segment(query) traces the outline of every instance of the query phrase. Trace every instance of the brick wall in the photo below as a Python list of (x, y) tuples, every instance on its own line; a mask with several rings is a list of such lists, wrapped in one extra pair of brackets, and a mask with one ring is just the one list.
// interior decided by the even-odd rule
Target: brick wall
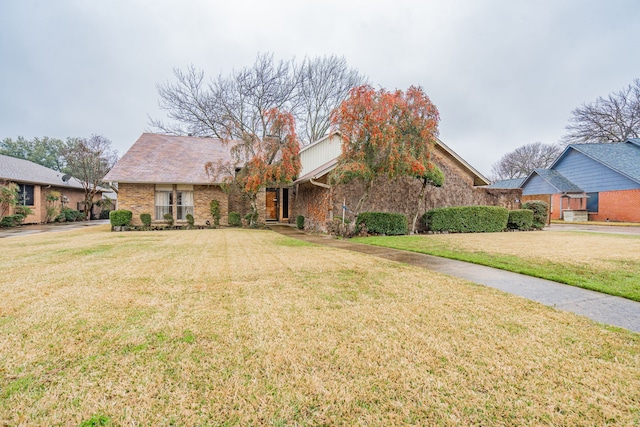
[(606, 192), (600, 192), (598, 202), (598, 213), (589, 215), (590, 220), (599, 221), (606, 221), (608, 217), (609, 221), (632, 222), (640, 222), (640, 189), (634, 189), (632, 190), (626, 190)]
[[(119, 187), (118, 200), (119, 209), (128, 210), (132, 211), (132, 225), (142, 225), (140, 218), (140, 214), (145, 213), (150, 213), (155, 223), (164, 223), (164, 221), (155, 221), (155, 184), (134, 184), (120, 183)], [(194, 220), (196, 225), (205, 225), (207, 220), (213, 223), (213, 219), (210, 212), (210, 204), (211, 200), (216, 199), (220, 201), (220, 221), (221, 225), (228, 225), (229, 201), (229, 197), (223, 192), (219, 186), (213, 185), (194, 185), (193, 189), (194, 193)]]
[[(429, 210), (438, 207), (477, 205), (503, 206), (509, 209), (518, 209), (521, 205), (519, 201), (522, 196), (521, 189), (491, 189), (473, 186), (473, 177), (456, 166), (454, 162), (443, 156), (434, 156), (434, 160), (445, 174), (445, 184), (439, 188), (427, 186), (425, 200), (418, 204), (417, 199), (422, 185), (417, 179), (403, 177), (393, 180), (382, 178), (375, 180), (372, 192), (362, 207), (360, 212), (371, 211), (396, 212), (405, 214), (412, 220), (418, 207), (420, 215)], [(349, 184), (334, 186), (331, 190), (308, 183), (297, 186), (292, 204), (293, 217), (304, 214), (307, 224), (316, 229), (324, 229), (323, 225), (333, 217), (342, 217), (342, 200), (346, 200), (347, 209), (355, 210), (359, 199), (365, 189), (361, 182), (355, 181)], [(353, 218), (353, 213), (349, 212), (346, 217)]]
[(223, 192), (219, 186), (211, 185), (194, 185), (194, 220), (196, 225), (205, 225), (207, 220), (213, 225), (213, 218), (210, 211), (210, 202), (215, 199), (219, 201), (220, 213), (220, 225), (228, 225), (228, 196)]
[[(49, 186), (45, 187), (38, 185), (34, 185), (34, 205), (28, 207), (32, 210), (32, 214), (27, 216), (23, 223), (26, 224), (42, 223), (46, 222), (47, 213), (46, 210), (47, 205), (46, 198), (52, 191), (56, 191), (65, 196), (68, 201), (65, 206), (75, 210), (78, 208), (78, 202), (83, 203), (84, 201), (84, 190), (65, 187), (61, 187)], [(57, 210), (56, 215), (60, 212), (61, 205), (61, 201), (59, 200), (54, 203)], [(97, 195), (93, 200), (98, 200), (101, 196)], [(14, 213), (16, 209), (10, 209), (10, 214)]]
[(121, 210), (128, 210), (132, 212), (132, 225), (142, 225), (140, 218), (140, 214), (145, 213), (149, 213), (154, 219), (155, 205), (155, 184), (142, 184), (120, 183), (118, 187), (118, 208)]

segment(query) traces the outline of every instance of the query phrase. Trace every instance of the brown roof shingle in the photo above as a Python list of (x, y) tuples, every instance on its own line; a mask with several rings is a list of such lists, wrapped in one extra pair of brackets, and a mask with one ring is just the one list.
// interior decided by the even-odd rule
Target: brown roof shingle
[(221, 139), (184, 136), (177, 136), (147, 133), (143, 133), (139, 138), (103, 179), (107, 182), (142, 183), (164, 183), (209, 184), (215, 180), (206, 173), (205, 166), (206, 162), (232, 161), (230, 150), (231, 144), (224, 144)]

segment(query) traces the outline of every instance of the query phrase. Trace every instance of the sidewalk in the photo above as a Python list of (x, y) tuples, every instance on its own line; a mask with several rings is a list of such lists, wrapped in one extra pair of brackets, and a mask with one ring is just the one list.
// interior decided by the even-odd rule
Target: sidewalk
[(468, 280), (472, 282), (495, 288), (562, 310), (585, 316), (598, 322), (624, 328), (640, 333), (640, 303), (630, 300), (563, 284), (497, 269), (459, 261), (411, 252), (374, 246), (335, 239), (324, 236), (307, 234), (290, 226), (282, 225), (272, 225), (271, 230), (287, 236), (314, 243), (371, 255), (424, 268)]

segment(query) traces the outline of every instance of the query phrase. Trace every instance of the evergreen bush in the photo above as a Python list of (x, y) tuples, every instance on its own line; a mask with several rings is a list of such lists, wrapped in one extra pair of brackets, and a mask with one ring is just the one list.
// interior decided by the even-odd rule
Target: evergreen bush
[(527, 231), (532, 229), (534, 216), (532, 210), (524, 209), (520, 209), (518, 210), (513, 210), (509, 211), (508, 221), (507, 228), (515, 230)]
[(547, 224), (548, 206), (544, 201), (538, 200), (532, 200), (522, 204), (522, 209), (527, 209), (533, 211), (533, 227), (537, 229), (542, 229)]
[(166, 213), (163, 217), (166, 223), (169, 227), (172, 227), (174, 224), (174, 219), (172, 214), (170, 213)]
[(408, 231), (408, 221), (406, 216), (399, 213), (377, 212), (365, 212), (358, 215), (356, 220), (356, 224), (358, 227), (365, 226), (367, 232), (371, 234), (390, 235), (405, 235)]
[(241, 224), (241, 215), (237, 212), (230, 212), (229, 214), (228, 221), (229, 225), (233, 227), (239, 227)]
[(151, 226), (152, 220), (152, 218), (151, 214), (147, 213), (144, 213), (140, 214), (140, 219), (144, 226), (147, 227)]
[(213, 222), (215, 226), (219, 226), (220, 222), (220, 203), (218, 200), (214, 199), (210, 201), (210, 212), (214, 221), (215, 222)]
[(112, 226), (128, 226), (132, 219), (132, 212), (128, 210), (114, 210), (110, 212), (110, 222)]
[(296, 218), (296, 227), (301, 230), (304, 229), (305, 217), (302, 215), (298, 215)]
[(509, 212), (506, 208), (494, 206), (460, 206), (456, 207), (437, 208), (429, 211), (423, 215), (422, 220), (428, 230), (438, 232), (470, 233), (473, 232), (494, 232), (503, 231), (507, 226)]

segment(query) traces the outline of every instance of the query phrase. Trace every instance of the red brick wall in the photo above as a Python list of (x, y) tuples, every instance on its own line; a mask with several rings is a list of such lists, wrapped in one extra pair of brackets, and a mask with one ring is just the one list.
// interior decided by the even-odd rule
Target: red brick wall
[(598, 213), (589, 215), (590, 220), (599, 221), (606, 221), (608, 217), (609, 221), (630, 222), (640, 222), (640, 189), (635, 189), (631, 190), (626, 190), (606, 192), (599, 193)]

